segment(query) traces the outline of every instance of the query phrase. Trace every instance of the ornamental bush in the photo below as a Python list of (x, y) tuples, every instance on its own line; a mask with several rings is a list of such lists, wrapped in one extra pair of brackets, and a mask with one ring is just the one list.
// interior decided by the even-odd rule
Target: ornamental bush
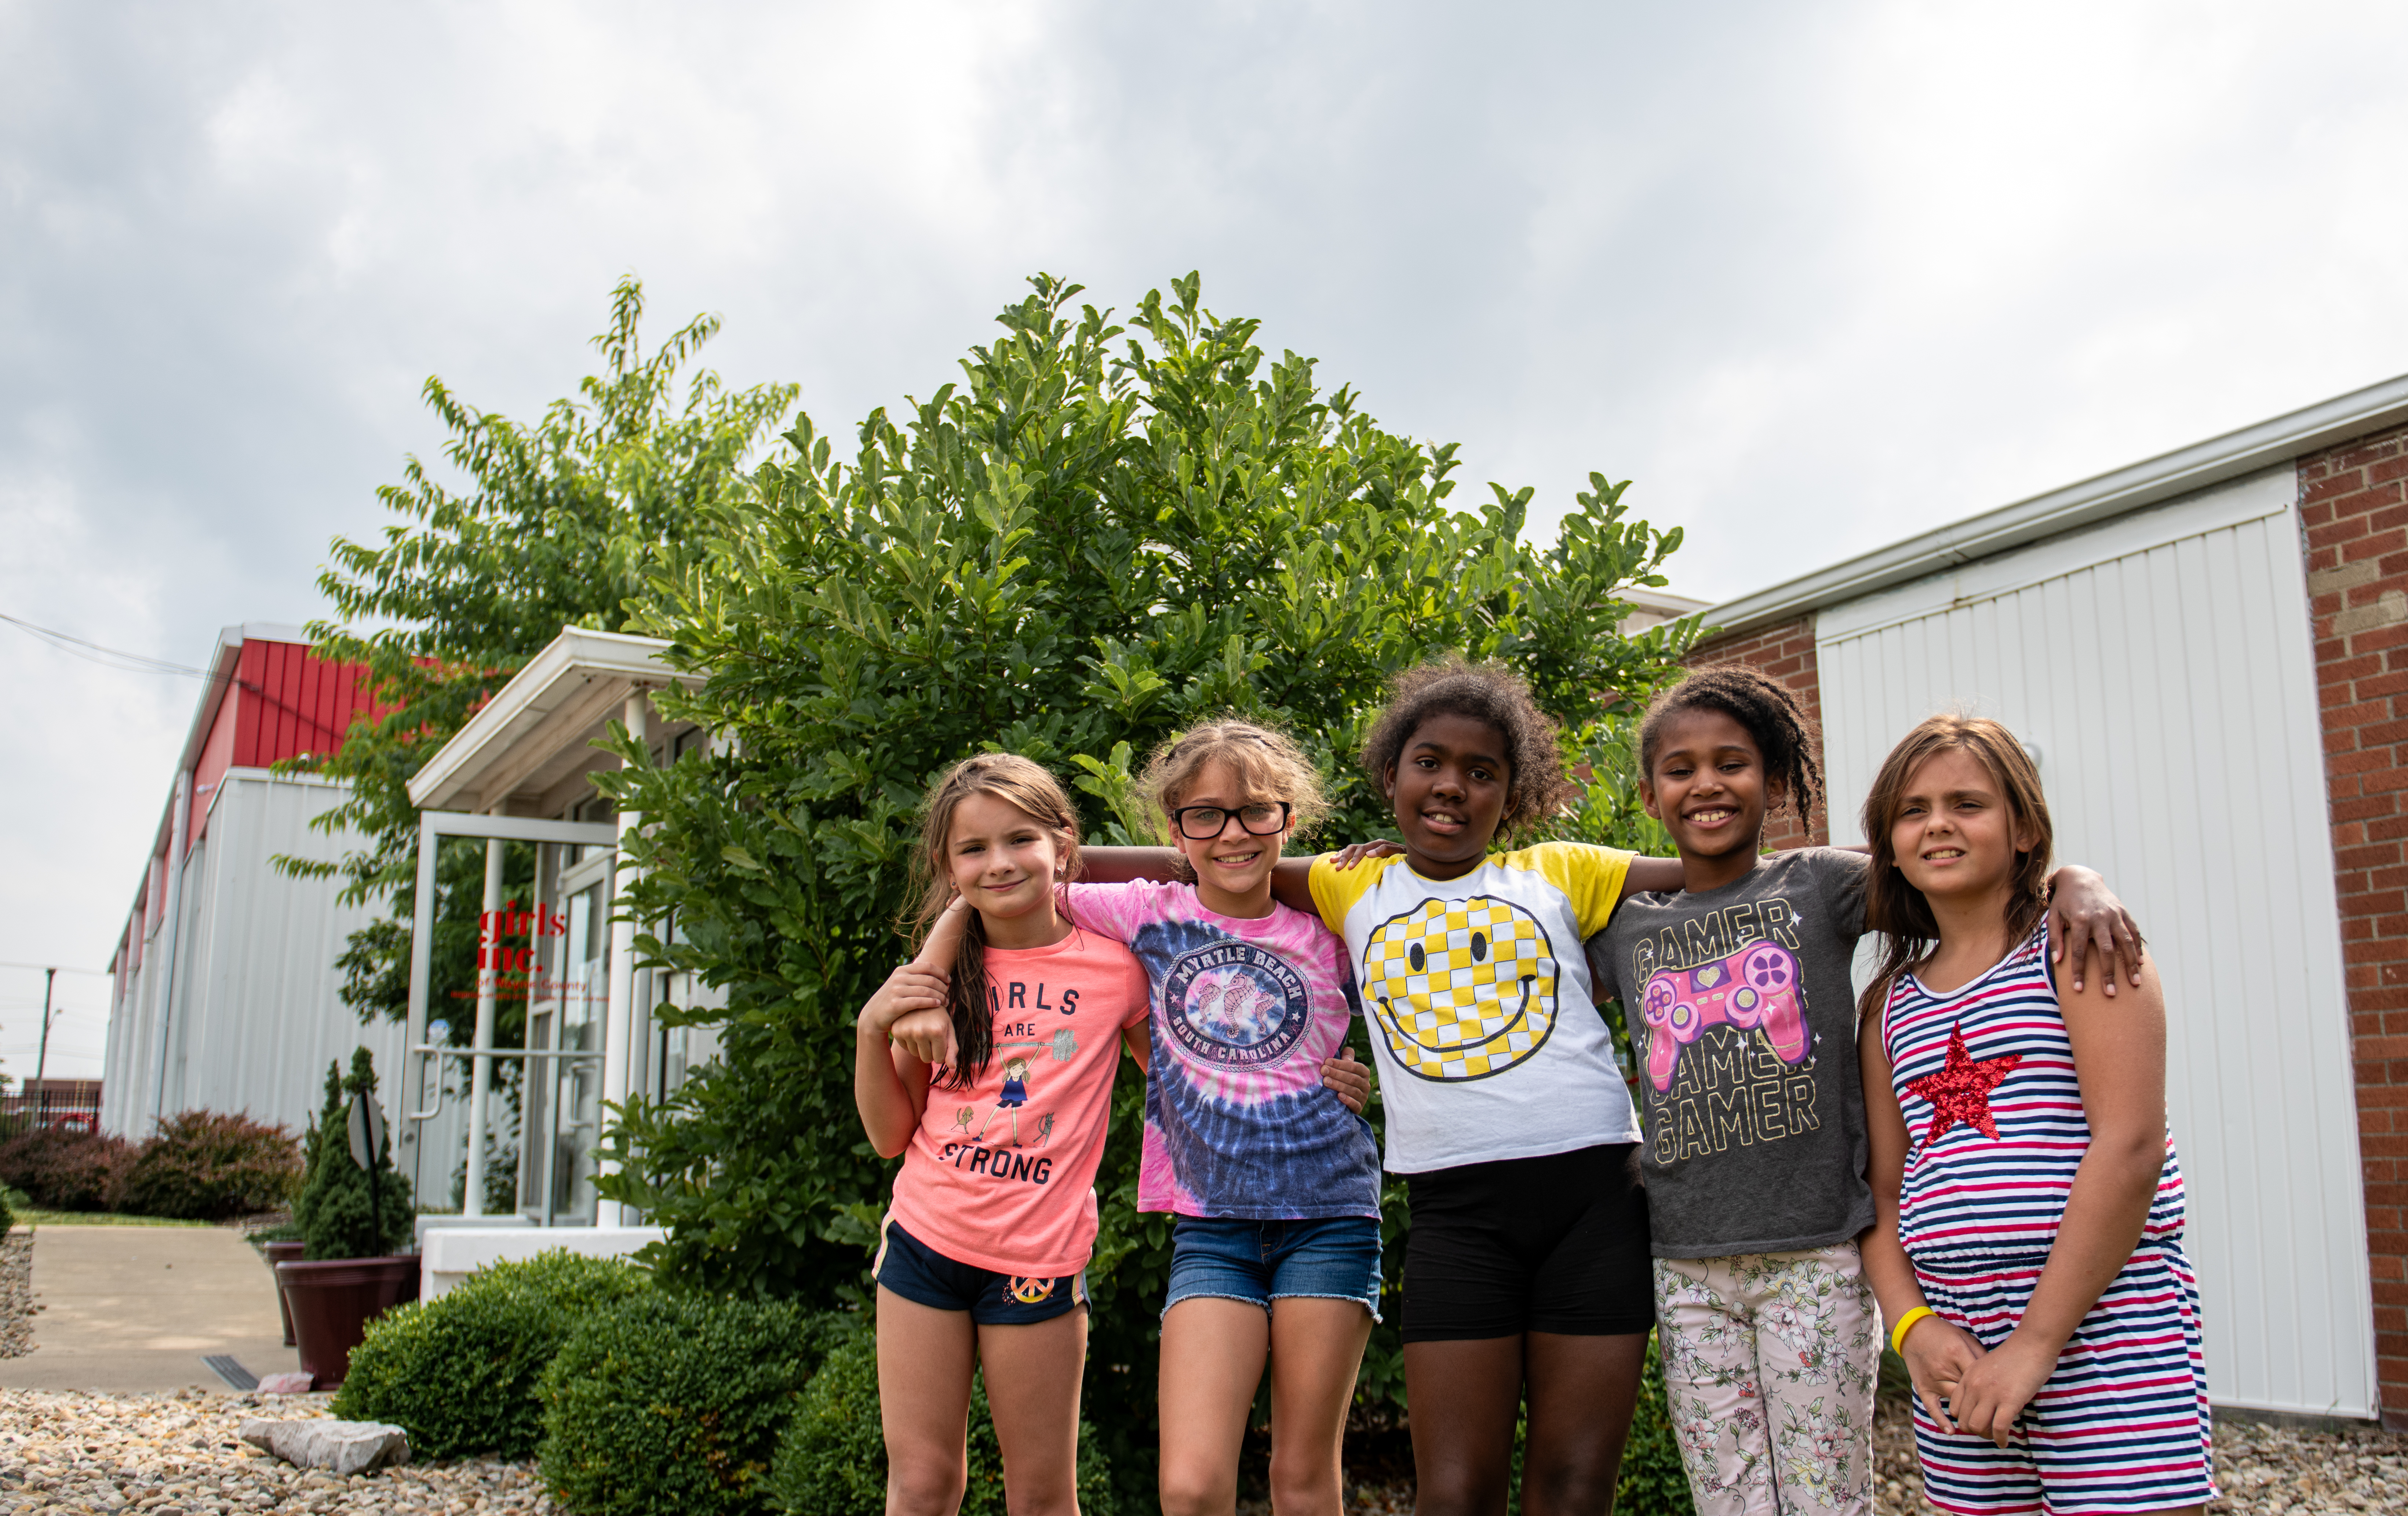
[(306, 1175), (293, 1211), (307, 1245), (304, 1256), (310, 1261), (393, 1256), (412, 1242), (414, 1205), (410, 1184), (394, 1166), (390, 1141), (379, 1159), (374, 1178), (354, 1161), (350, 1148), (349, 1110), (352, 1096), (364, 1093), (373, 1102), (379, 1086), (367, 1048), (356, 1047), (348, 1077), (330, 1062), (321, 1117), (306, 1146)]
[(139, 1214), (213, 1221), (273, 1210), (289, 1203), (297, 1191), (301, 1175), (297, 1141), (284, 1126), (261, 1123), (242, 1115), (194, 1110), (162, 1119), (154, 1135), (140, 1146), (124, 1174), (118, 1201), (122, 1209)]
[(795, 1409), (796, 1394), (845, 1328), (842, 1316), (811, 1315), (790, 1304), (644, 1291), (589, 1312), (542, 1374), (538, 1393), (543, 1407), (538, 1470), (556, 1501), (583, 1516), (646, 1516), (672, 1510), (687, 1516), (739, 1516), (767, 1510), (766, 1482), (780, 1434)]
[(587, 1258), (556, 1249), (527, 1261), (494, 1263), (435, 1300), (401, 1306), (370, 1323), (332, 1406), (337, 1417), (394, 1422), (408, 1431), (414, 1453), (437, 1459), (489, 1453), (519, 1459), (534, 1453), (541, 1435), (540, 1376), (587, 1316), (651, 1287), (649, 1273), (620, 1261)]
[[(780, 1443), (767, 1487), (771, 1508), (796, 1516), (871, 1516), (885, 1509), (887, 1462), (881, 1426), (874, 1333), (866, 1327), (850, 1333), (832, 1350), (806, 1389)], [(999, 1446), (982, 1379), (974, 1381), (968, 1415), (968, 1480), (959, 1516), (1007, 1516)], [(1082, 1516), (1113, 1516), (1121, 1508), (1096, 1427), (1082, 1422), (1079, 1437), (1077, 1498)]]
[[(713, 1006), (658, 1007), (659, 1025), (716, 1025), (723, 1052), (666, 1100), (632, 1097), (609, 1132), (603, 1191), (668, 1229), (654, 1261), (666, 1278), (714, 1292), (825, 1301), (860, 1292), (891, 1170), (862, 1139), (853, 1101), (850, 1025), (858, 1007), (908, 949), (892, 926), (904, 904), (916, 805), (934, 773), (988, 746), (1025, 754), (1075, 781), (1091, 841), (1153, 841), (1134, 798), (1132, 763), (1169, 732), (1226, 710), (1285, 725), (1327, 770), (1335, 810), (1320, 843), (1393, 834), (1386, 810), (1359, 766), (1360, 744), (1392, 673), (1446, 651), (1503, 661), (1526, 676), (1566, 729), (1565, 758), (1612, 781), (1631, 711), (1677, 671), (1694, 623), (1622, 637), (1626, 587), (1655, 585), (1681, 536), (1629, 517), (1622, 485), (1594, 473), (1545, 542), (1524, 541), (1534, 491), (1498, 487), (1469, 509), (1455, 498), (1455, 449), (1383, 431), (1349, 388), (1323, 389), (1307, 357), (1266, 355), (1254, 321), (1213, 315), (1192, 275), (1143, 298), (1123, 325), (1046, 276), (928, 399), (865, 420), (850, 462), (803, 416), (744, 485), (709, 503), (628, 629), (669, 638), (668, 659), (707, 683), (658, 693), (661, 711), (717, 735), (661, 768), (634, 742), (598, 783), (648, 824), (632, 841), (635, 916), (678, 929), (641, 936), (641, 952), (712, 989)], [(1086, 1394), (1125, 1495), (1150, 1495), (1156, 1344), (1169, 1249), (1168, 1220), (1134, 1210), (1142, 1080), (1120, 1079), (1104, 1164)], [(1631, 844), (1649, 836), (1632, 785), (1597, 784), (1552, 834)], [(1399, 1346), (1391, 1310), (1368, 1354), (1359, 1400), (1375, 1418), (1401, 1412)], [(1405, 1207), (1400, 1184), (1387, 1197), (1392, 1287)]]
[(120, 1137), (57, 1127), (36, 1127), (0, 1144), (0, 1182), (23, 1191), (34, 1207), (65, 1211), (102, 1211), (117, 1206), (119, 1189), (136, 1155), (132, 1146)]

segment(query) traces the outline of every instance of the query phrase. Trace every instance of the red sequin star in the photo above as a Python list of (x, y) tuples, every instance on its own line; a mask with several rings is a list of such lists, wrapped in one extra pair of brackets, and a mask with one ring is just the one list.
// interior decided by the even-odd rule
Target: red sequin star
[(2020, 1053), (1982, 1060), (1971, 1059), (1959, 1022), (1952, 1030), (1945, 1065), (1942, 1070), (1907, 1082), (1908, 1089), (1932, 1105), (1935, 1112), (1923, 1138), (1926, 1147), (1961, 1121), (1995, 1141), (2000, 1136), (1989, 1105), (1989, 1094), (2021, 1061)]

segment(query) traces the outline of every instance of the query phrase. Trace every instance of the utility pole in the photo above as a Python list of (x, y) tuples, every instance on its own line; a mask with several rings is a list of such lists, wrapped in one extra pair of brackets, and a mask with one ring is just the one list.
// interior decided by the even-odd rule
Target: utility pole
[(51, 1018), (51, 991), (57, 968), (45, 968), (45, 993), (42, 1013), (42, 1022), (38, 1047), (36, 1083), (39, 1086), (37, 1124), (47, 1127), (49, 1094), (44, 1077), (46, 1066), (47, 1043)]

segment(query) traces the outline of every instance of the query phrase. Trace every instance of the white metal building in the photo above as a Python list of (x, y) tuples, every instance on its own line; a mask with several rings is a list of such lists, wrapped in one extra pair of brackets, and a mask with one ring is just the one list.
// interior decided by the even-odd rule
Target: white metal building
[(340, 801), (340, 787), (315, 778), (277, 776), (268, 766), (278, 759), (337, 745), (353, 712), (366, 702), (357, 671), (313, 658), (306, 634), (294, 628), (252, 624), (223, 630), (111, 969), (114, 977), (104, 1061), (101, 1129), (134, 1139), (148, 1135), (160, 1117), (194, 1109), (238, 1113), (300, 1130), (316, 1118), (328, 1062), (348, 1064), (353, 1047), (368, 1046), (385, 1076), (398, 1072), (404, 1029), (392, 1022), (366, 1026), (338, 998), (343, 975), (334, 966), (350, 934), (371, 919), (370, 910), (338, 903), (339, 879), (292, 879), (273, 868), (277, 854), (330, 860), (360, 844), (354, 835), (314, 832), (308, 823)]
[[(2099, 868), (2143, 922), (2170, 997), (2169, 1113), (2189, 1187), (2188, 1250), (2202, 1280), (2211, 1393), (2222, 1406), (2358, 1419), (2408, 1411), (2408, 1377), (2393, 1370), (2386, 1286), (2400, 1276), (2398, 1201), (2359, 1119), (2386, 1123), (2392, 1082), (2363, 1062), (2385, 1011), (2352, 986), (2377, 987), (2373, 921), (2385, 908), (2357, 851), (2360, 775), (2401, 772), (2398, 749), (2371, 740), (2345, 762), (2333, 721), (2335, 682), (2378, 671), (2394, 642), (2408, 642), (2408, 599), (2380, 598), (2408, 563), (2383, 534), (2386, 469), (2368, 450), (2400, 452), (2408, 383), (2401, 380), (1972, 518), (1715, 608), (1705, 618), (1721, 632), (1691, 660), (1756, 662), (1821, 710), (1831, 843), (1859, 844), (1861, 802), (1883, 757), (1917, 720), (1948, 707), (2001, 719), (2037, 752), (2056, 819), (2057, 858)], [(2387, 737), (2388, 704), (2363, 729)]]

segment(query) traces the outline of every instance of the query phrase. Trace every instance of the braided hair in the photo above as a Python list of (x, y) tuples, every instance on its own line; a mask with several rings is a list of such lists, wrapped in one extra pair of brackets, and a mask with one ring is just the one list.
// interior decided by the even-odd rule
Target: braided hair
[(1813, 726), (1786, 687), (1747, 664), (1725, 663), (1694, 671), (1653, 700), (1640, 725), (1641, 772), (1652, 779), (1654, 759), (1665, 727), (1680, 712), (1709, 710), (1726, 715), (1746, 729), (1761, 754), (1768, 778), (1783, 786), (1786, 803), (1793, 808), (1802, 825), (1811, 828), (1811, 816), (1824, 796), (1815, 752), (1819, 744)]

